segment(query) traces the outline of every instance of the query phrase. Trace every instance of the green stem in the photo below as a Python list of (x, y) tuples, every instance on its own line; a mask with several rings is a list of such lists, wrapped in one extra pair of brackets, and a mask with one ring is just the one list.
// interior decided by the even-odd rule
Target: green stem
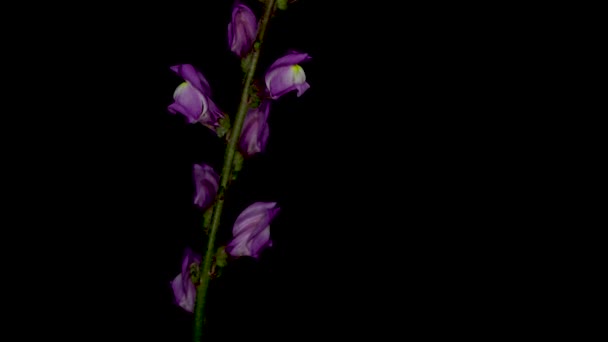
[(260, 47), (265, 35), (268, 22), (274, 12), (276, 0), (268, 0), (266, 6), (265, 12), (260, 22), (258, 35), (256, 43), (252, 52), (252, 60), (244, 82), (240, 104), (234, 121), (228, 145), (225, 152), (224, 160), (217, 197), (214, 207), (209, 232), (207, 246), (203, 262), (200, 281), (197, 287), (197, 293), (196, 297), (193, 338), (194, 342), (202, 342), (203, 330), (205, 322), (205, 310), (207, 293), (210, 281), (210, 273), (213, 260), (215, 240), (220, 222), (220, 217), (223, 209), (224, 201), (224, 197), (231, 175), (236, 148), (248, 107), (249, 93), (256, 69), (260, 53)]

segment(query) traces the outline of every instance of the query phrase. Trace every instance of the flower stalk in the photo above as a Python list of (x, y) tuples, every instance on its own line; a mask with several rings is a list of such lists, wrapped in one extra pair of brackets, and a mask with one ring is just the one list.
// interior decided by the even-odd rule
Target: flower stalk
[(197, 287), (196, 295), (193, 340), (195, 342), (201, 342), (203, 338), (203, 333), (205, 321), (205, 310), (207, 293), (211, 277), (211, 272), (215, 247), (215, 241), (220, 222), (220, 218), (223, 210), (225, 192), (232, 174), (233, 162), (243, 124), (249, 105), (250, 90), (258, 62), (260, 53), (260, 49), (266, 32), (267, 25), (275, 10), (276, 0), (268, 0), (266, 6), (263, 16), (260, 21), (259, 30), (256, 42), (251, 53), (251, 61), (248, 66), (240, 102), (237, 113), (235, 117), (227, 147), (225, 152), (223, 165), (217, 197), (213, 210), (205, 254), (202, 265), (200, 280)]

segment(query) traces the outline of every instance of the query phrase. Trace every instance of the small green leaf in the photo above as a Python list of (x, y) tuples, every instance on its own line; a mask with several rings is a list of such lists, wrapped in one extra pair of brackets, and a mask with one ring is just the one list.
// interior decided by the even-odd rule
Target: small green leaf
[(197, 263), (192, 263), (189, 268), (190, 276), (191, 279), (194, 284), (197, 284), (200, 280), (200, 265)]
[(252, 55), (254, 54), (250, 53), (245, 56), (245, 57), (241, 59), (241, 68), (244, 74), (245, 72), (245, 75), (248, 71), (251, 65)]
[(211, 206), (205, 210), (203, 214), (203, 229), (205, 234), (207, 235), (208, 233), (209, 227), (211, 223), (211, 220), (214, 206)]
[(249, 107), (251, 108), (255, 108), (259, 107), (261, 101), (259, 97), (260, 88), (259, 87), (256, 83), (257, 82), (252, 82), (250, 89), (249, 102)]
[(277, 7), (282, 10), (286, 10), (287, 8), (288, 0), (277, 0)]
[(244, 158), (242, 154), (237, 150), (236, 149), (233, 161), (232, 180), (238, 179), (237, 178), (237, 177), (242, 168), (244, 160)]
[(225, 246), (220, 246), (217, 250), (215, 257), (216, 265), (221, 268), (227, 266), (227, 261), (228, 255), (225, 250)]
[(223, 116), (219, 121), (220, 126), (216, 127), (216, 132), (218, 137), (222, 137), (228, 132), (229, 132), (231, 126), (230, 119), (226, 113), (224, 118)]

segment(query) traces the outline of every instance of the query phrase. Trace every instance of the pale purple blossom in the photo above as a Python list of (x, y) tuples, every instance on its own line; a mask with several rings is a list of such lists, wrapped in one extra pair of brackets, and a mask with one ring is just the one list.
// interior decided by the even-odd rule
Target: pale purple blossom
[(269, 135), (268, 118), (270, 106), (270, 100), (265, 100), (256, 108), (249, 109), (249, 110), (244, 121), (239, 143), (239, 149), (244, 156), (249, 157), (257, 153), (264, 151), (268, 140)]
[(193, 176), (196, 190), (194, 199), (194, 203), (202, 209), (206, 209), (213, 203), (219, 187), (219, 176), (212, 167), (206, 164), (194, 164), (193, 171)]
[(168, 106), (168, 111), (174, 114), (179, 113), (185, 116), (189, 123), (199, 122), (213, 130), (219, 126), (219, 120), (225, 116), (211, 99), (211, 90), (208, 82), (201, 72), (197, 70), (190, 64), (180, 64), (169, 68), (176, 73), (186, 81), (182, 83), (176, 88), (173, 96), (174, 102)]
[(251, 9), (245, 5), (237, 1), (232, 10), (232, 19), (228, 26), (228, 39), (230, 50), (239, 56), (244, 57), (248, 54), (252, 47), (257, 35), (258, 25), (255, 15)]
[(181, 273), (176, 276), (173, 281), (170, 282), (172, 287), (175, 299), (175, 303), (188, 312), (193, 312), (196, 298), (196, 288), (191, 278), (190, 272), (190, 268), (193, 263), (199, 264), (201, 261), (201, 256), (193, 251), (189, 248), (186, 248), (182, 262)]
[(265, 80), (266, 86), (271, 98), (276, 100), (283, 95), (296, 89), (298, 98), (311, 86), (306, 81), (306, 77), (303, 68), (298, 64), (310, 60), (311, 58), (308, 54), (292, 51), (275, 61), (269, 68), (265, 75)]
[(277, 202), (255, 202), (244, 210), (237, 218), (233, 227), (233, 238), (226, 247), (226, 252), (234, 257), (249, 256), (255, 258), (259, 258), (263, 250), (273, 245), (270, 236), (270, 224), (281, 209), (276, 206)]

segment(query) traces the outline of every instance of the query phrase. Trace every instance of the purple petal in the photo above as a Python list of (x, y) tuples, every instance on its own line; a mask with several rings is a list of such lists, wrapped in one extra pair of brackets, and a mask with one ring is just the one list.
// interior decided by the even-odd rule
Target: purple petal
[(266, 248), (271, 246), (272, 242), (270, 239), (270, 226), (267, 226), (257, 234), (251, 238), (251, 242), (249, 248), (251, 252), (251, 257), (258, 258), (262, 251)]
[[(277, 202), (255, 202), (244, 210), (236, 219), (233, 228), (233, 235), (235, 236), (246, 230), (252, 231), (252, 225), (263, 224), (262, 228), (268, 225), (275, 214), (273, 210), (276, 206)], [(274, 214), (271, 218), (269, 214)]]
[(171, 283), (174, 294), (176, 304), (183, 308), (185, 310), (189, 312), (193, 312), (196, 298), (196, 289), (194, 285), (191, 281), (189, 277), (185, 277), (180, 273)]
[(269, 129), (267, 121), (270, 107), (270, 101), (264, 101), (258, 108), (250, 109), (245, 119), (242, 130), (239, 147), (241, 151), (245, 156), (249, 157), (256, 153), (264, 151), (269, 137)]
[(251, 49), (256, 38), (258, 28), (257, 24), (257, 20), (254, 14), (250, 8), (242, 4), (237, 3), (233, 8), (232, 15), (232, 20), (228, 26), (228, 35), (230, 50), (243, 58)]
[(172, 114), (179, 113), (184, 114), (190, 123), (196, 122), (207, 107), (207, 98), (202, 94), (188, 82), (184, 82), (177, 87), (173, 96), (175, 102), (168, 107), (168, 109)]
[(310, 86), (305, 80), (306, 78), (303, 70), (298, 64), (293, 66), (287, 66), (278, 68), (267, 74), (266, 79), (266, 83), (272, 99), (276, 99), (285, 94), (293, 90), (297, 90), (297, 97), (301, 96)]
[(190, 278), (189, 266), (193, 263), (200, 263), (201, 259), (200, 256), (189, 248), (187, 248), (184, 253), (184, 257), (182, 263), (182, 272), (179, 274), (170, 282), (172, 287), (176, 303), (186, 311), (193, 312), (196, 296), (196, 289)]
[(197, 70), (190, 64), (182, 64), (170, 67), (171, 70), (175, 72), (186, 81), (193, 86), (203, 94), (209, 97), (211, 96), (211, 89), (208, 82), (201, 72)]
[(187, 247), (184, 252), (183, 260), (182, 265), (182, 273), (189, 275), (189, 268), (192, 263), (200, 263), (202, 259), (200, 255), (191, 249)]
[(233, 240), (227, 245), (226, 250), (230, 255), (238, 257), (241, 256), (249, 256), (258, 258), (262, 250), (272, 245), (270, 238), (270, 223), (280, 210), (276, 206), (276, 202), (256, 202), (244, 210), (237, 218), (233, 227)]
[(211, 166), (204, 164), (195, 164), (193, 168), (194, 179), (196, 190), (194, 201), (200, 208), (205, 209), (213, 202), (217, 193), (219, 186), (219, 175), (215, 172)]
[(248, 245), (250, 234), (243, 234), (234, 238), (226, 247), (226, 251), (231, 255), (236, 257), (243, 256), (249, 256), (251, 255), (249, 246)]
[(270, 66), (268, 70), (269, 72), (276, 68), (291, 65), (295, 65), (309, 60), (312, 58), (306, 53), (299, 53), (295, 51), (290, 51), (288, 54), (278, 59)]
[(207, 107), (203, 114), (199, 119), (202, 124), (212, 129), (219, 126), (219, 120), (224, 117), (224, 115), (210, 98), (207, 98)]
[(174, 93), (174, 103), (167, 107), (172, 114), (181, 113), (187, 117), (189, 123), (200, 122), (207, 127), (215, 131), (215, 128), (219, 126), (219, 120), (225, 116), (210, 98), (211, 92), (209, 85), (205, 77), (190, 64), (183, 64), (170, 67), (171, 70), (175, 72), (180, 76), (184, 78), (185, 82), (179, 85)]
[(187, 299), (186, 300), (187, 293), (184, 288), (183, 279), (181, 273), (175, 277), (173, 281), (171, 281), (171, 285), (174, 295), (176, 305), (177, 304), (184, 309), (191, 312), (194, 310), (191, 310)]
[(265, 76), (265, 83), (272, 99), (276, 99), (288, 92), (295, 90), (297, 91), (297, 97), (301, 96), (310, 86), (306, 81), (306, 76), (304, 71), (298, 63), (310, 59), (310, 57), (306, 54), (292, 53), (279, 59), (269, 68)]

